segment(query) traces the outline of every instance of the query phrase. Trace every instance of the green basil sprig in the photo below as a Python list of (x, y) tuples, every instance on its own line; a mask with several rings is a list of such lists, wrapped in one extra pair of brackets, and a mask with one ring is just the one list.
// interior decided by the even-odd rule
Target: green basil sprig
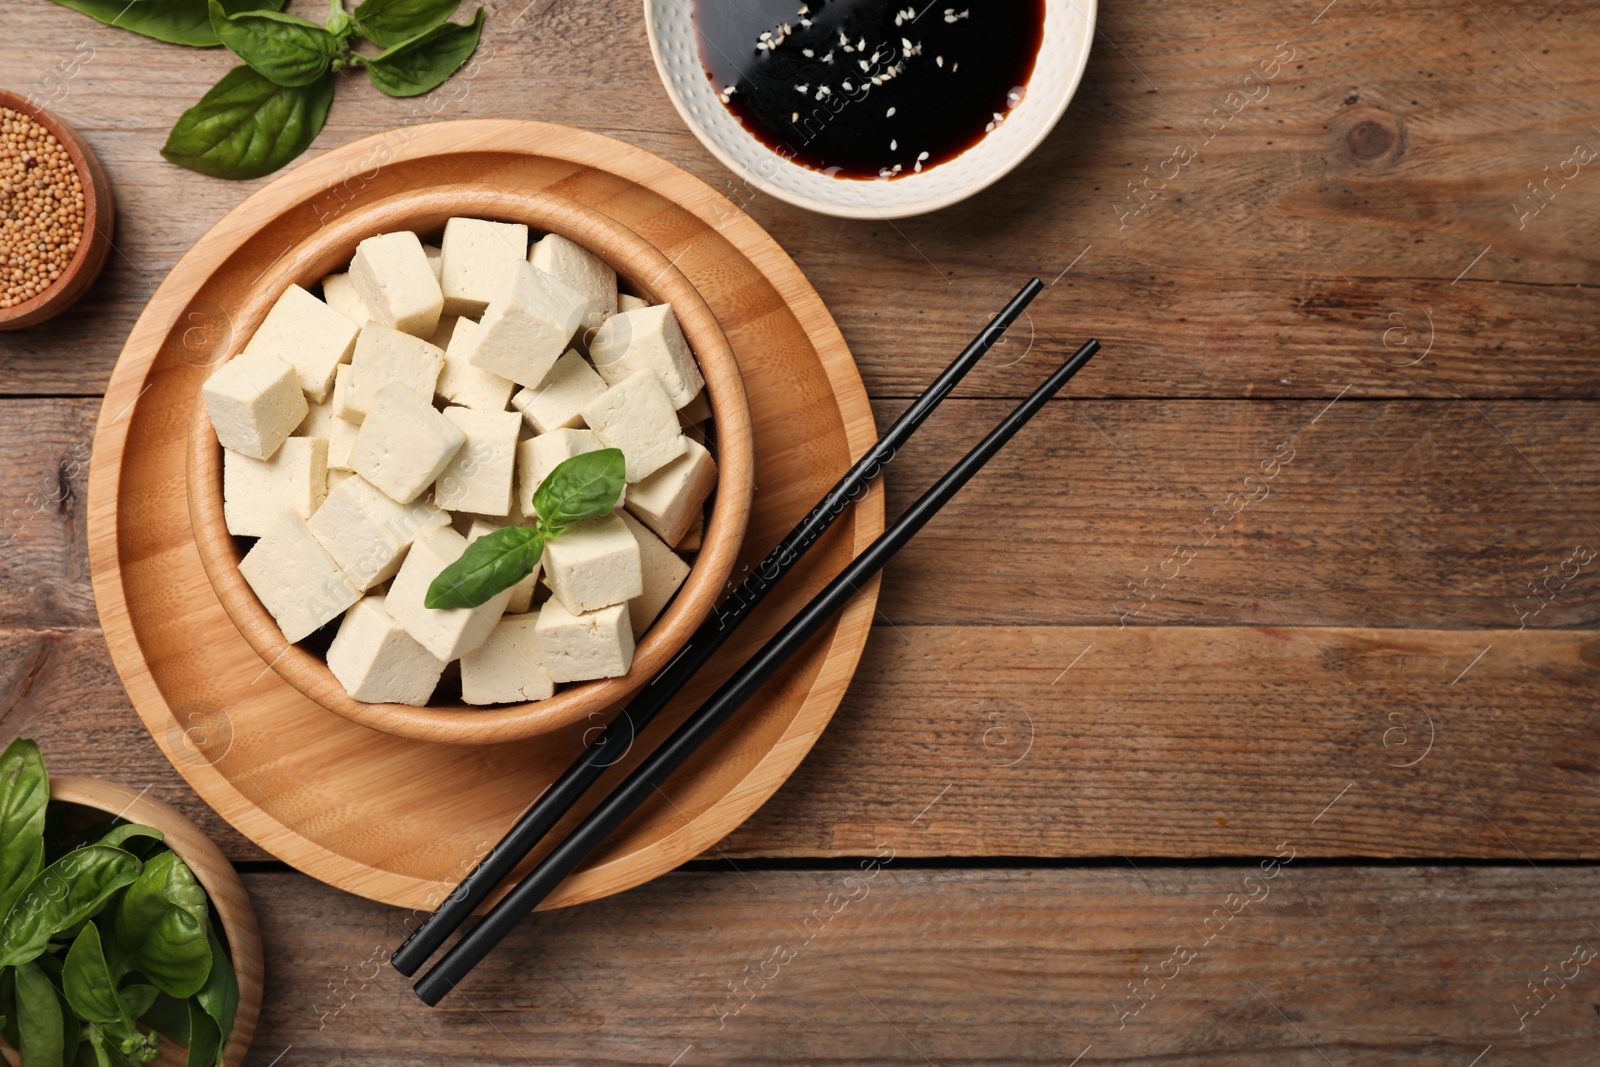
[(450, 564), (431, 582), (425, 598), (425, 607), (433, 609), (471, 608), (479, 606), (531, 575), (539, 562), (546, 543), (577, 522), (611, 513), (625, 488), (625, 463), (622, 451), (612, 448), (582, 454), (559, 463), (537, 488), (533, 498), (536, 521), (535, 527), (508, 526), (474, 540), (456, 562)]
[[(331, 0), (324, 25), (280, 11), (288, 0), (53, 0), (104, 22), (172, 43), (198, 47), (222, 45), (243, 60), (179, 118), (161, 151), (166, 160), (203, 174), (230, 179), (256, 178), (277, 170), (301, 154), (321, 132), (333, 98), (335, 75), (350, 67), (366, 67), (372, 84), (390, 96), (411, 97), (432, 91), (464, 66), (480, 42), (484, 17), (481, 6), (468, 23), (449, 22), (461, 0), (366, 0), (351, 14), (340, 0)], [(356, 48), (362, 38), (382, 50), (374, 55)]]
[[(0, 754), (0, 1036), (32, 1067), (151, 1062), (159, 1053), (155, 1032), (187, 1048), (190, 1067), (216, 1067), (239, 1004), (237, 978), (212, 924), (209, 901), (184, 862), (166, 847), (158, 829), (120, 821), (88, 827), (76, 836), (51, 827), (48, 776), (34, 741), (18, 738)], [(38, 870), (44, 856), (58, 857)]]

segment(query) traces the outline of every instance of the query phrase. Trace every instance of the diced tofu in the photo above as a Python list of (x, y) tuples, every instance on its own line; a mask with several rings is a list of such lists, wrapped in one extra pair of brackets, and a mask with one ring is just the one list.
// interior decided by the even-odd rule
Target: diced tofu
[[(524, 579), (513, 586), (505, 610), (507, 614), (521, 614), (528, 611), (537, 588), (542, 566), (536, 563), (532, 572)], [(466, 536), (469, 544), (482, 536), (508, 525), (522, 525), (518, 523), (499, 523), (480, 518), (476, 518), (471, 521)]]
[(510, 402), (536, 431), (544, 434), (559, 429), (583, 427), (581, 408), (605, 391), (606, 384), (577, 350), (568, 349), (559, 359), (543, 381), (539, 385), (519, 390)]
[(350, 696), (364, 702), (389, 702), (418, 706), (426, 704), (437, 685), (446, 665), (415, 640), (384, 610), (385, 597), (368, 595), (349, 610), (328, 650), (326, 658), (329, 668)]
[(708, 391), (702, 388), (688, 404), (680, 408), (678, 412), (680, 425), (687, 427), (700, 425), (711, 418), (712, 412)]
[(358, 424), (364, 416), (365, 412), (357, 412), (351, 405), (354, 375), (352, 367), (348, 364), (342, 364), (336, 371), (334, 385), (329, 403), (336, 418)]
[(434, 482), (466, 441), (465, 433), (406, 385), (392, 383), (379, 390), (370, 413), (360, 427), (350, 457), (351, 468), (400, 503), (410, 503)]
[(374, 321), (418, 337), (429, 337), (434, 331), (443, 306), (443, 296), (422, 244), (414, 232), (402, 231), (367, 238), (359, 243), (349, 269), (349, 276)]
[(554, 596), (541, 607), (535, 627), (542, 653), (545, 672), (556, 683), (572, 682), (625, 675), (631, 665), (634, 647), (631, 625), (626, 605), (619, 604), (581, 615), (570, 613)]
[(457, 659), (482, 645), (500, 618), (510, 597), (510, 590), (503, 591), (476, 608), (431, 609), (424, 606), (427, 590), (435, 578), (448, 566), (458, 560), (467, 547), (467, 540), (452, 529), (446, 527), (426, 531), (417, 537), (394, 579), (387, 594), (386, 608), (408, 633), (439, 659), (448, 661)]
[(360, 326), (299, 286), (291, 285), (278, 299), (244, 349), (245, 355), (259, 355), (280, 359), (295, 366), (301, 389), (316, 403), (327, 399), (336, 369), (350, 358)]
[(647, 370), (640, 370), (616, 383), (582, 409), (582, 417), (604, 446), (619, 448), (624, 454), (626, 480), (630, 483), (641, 481), (682, 454), (687, 446), (671, 402), (655, 374)]
[(465, 703), (477, 705), (549, 699), (554, 693), (554, 685), (543, 667), (543, 656), (536, 630), (538, 616), (528, 615), (501, 619), (487, 640), (475, 650), (466, 654), (461, 661), (462, 694)]
[(630, 514), (625, 511), (617, 513), (637, 542), (640, 550), (643, 585), (642, 594), (628, 601), (630, 620), (635, 639), (643, 634), (656, 619), (689, 575), (691, 567), (665, 543)]
[(327, 494), (331, 495), (343, 482), (357, 476), (348, 470), (335, 469), (330, 467), (327, 473)]
[(423, 250), (436, 280), (440, 280), (442, 276), (442, 250), (439, 246), (423, 243)]
[(329, 439), (327, 464), (330, 470), (351, 471), (351, 457), (360, 428), (357, 424), (336, 418), (333, 422)]
[(483, 314), (490, 300), (507, 288), (528, 253), (528, 228), (525, 224), (496, 222), (472, 218), (452, 218), (446, 222), (442, 242), (442, 271), (440, 281), (444, 296), (446, 313), (475, 317)]
[(361, 332), (352, 358), (346, 407), (355, 417), (349, 420), (360, 423), (370, 411), (375, 394), (388, 384), (400, 382), (430, 404), (443, 366), (443, 351), (428, 341), (382, 325), (370, 324)]
[(541, 482), (563, 461), (604, 447), (592, 431), (585, 429), (559, 429), (519, 442), (517, 463), (518, 477), (516, 508), (525, 516), (534, 516), (533, 498)]
[(355, 286), (347, 273), (330, 274), (322, 280), (323, 299), (329, 306), (359, 326), (364, 325), (372, 317)]
[(291, 437), (312, 437), (326, 439), (331, 438), (333, 424), (336, 420), (333, 403), (330, 398), (327, 402), (310, 404), (307, 415), (296, 428)]
[(617, 278), (615, 271), (599, 257), (566, 237), (551, 233), (535, 242), (527, 255), (530, 263), (583, 295), (587, 302), (582, 325), (592, 328), (600, 326), (607, 317), (616, 314), (618, 309)]
[(410, 544), (423, 532), (449, 525), (449, 516), (443, 511), (423, 501), (400, 505), (358, 475), (350, 477), (329, 492), (328, 497), (307, 523), (308, 530), (354, 583), (364, 591), (394, 576)]
[(308, 520), (323, 502), (327, 484), (327, 441), (320, 438), (295, 437), (287, 440), (270, 460), (258, 460), (227, 449), (224, 453), (224, 516), (228, 532), (237, 536), (260, 537), (268, 531), (280, 512), (287, 511)]
[(679, 553), (689, 553), (698, 552), (702, 547), (705, 525), (705, 517), (702, 511), (695, 518), (686, 534), (674, 546)]
[(640, 297), (624, 293), (618, 293), (618, 309), (619, 313), (642, 309), (649, 306), (648, 301)]
[(240, 562), (240, 573), (275, 620), (289, 643), (298, 642), (341, 614), (361, 597), (361, 592), (309, 532), (304, 519), (287, 512), (280, 512), (270, 527)]
[(442, 336), (443, 330), (433, 338), (433, 343), (444, 348), (443, 369), (436, 388), (437, 393), (454, 404), (486, 411), (504, 411), (515, 385), (511, 380), (471, 364), (467, 356), (473, 345), (479, 324), (468, 318), (450, 318), (451, 328), (449, 336)]
[(447, 407), (442, 414), (465, 435), (466, 442), (437, 477), (434, 490), (434, 503), (443, 509), (504, 517), (510, 510), (515, 471), (516, 451), (521, 420), (517, 413), (509, 411), (479, 411), (464, 407)]
[(257, 459), (269, 459), (309, 413), (309, 408), (293, 365), (275, 358), (241, 355), (227, 361), (210, 376), (202, 387), (202, 397), (219, 441), (224, 447)]
[(467, 355), (470, 363), (526, 386), (538, 385), (565, 350), (581, 324), (587, 301), (582, 294), (523, 262), (514, 272), (510, 283), (491, 300), (480, 322), (473, 346)]
[(546, 584), (569, 611), (578, 614), (625, 602), (644, 593), (641, 554), (636, 540), (619, 517), (612, 514), (578, 523), (545, 543), (542, 560)]
[(614, 385), (639, 370), (649, 370), (657, 376), (676, 410), (688, 405), (703, 388), (704, 380), (670, 305), (663, 304), (615, 315), (606, 321), (590, 339), (589, 352), (597, 371), (608, 384)]
[(702, 514), (705, 501), (717, 484), (717, 470), (715, 462), (708, 450), (694, 440), (687, 440), (685, 452), (649, 477), (631, 486), (628, 494), (627, 508), (669, 544), (678, 545), (697, 517)]

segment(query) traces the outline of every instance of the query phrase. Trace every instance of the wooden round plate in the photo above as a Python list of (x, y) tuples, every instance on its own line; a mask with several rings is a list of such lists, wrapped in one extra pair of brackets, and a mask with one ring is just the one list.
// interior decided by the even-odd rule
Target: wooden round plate
[[(89, 482), (89, 542), (93, 582), (105, 637), (134, 707), (164, 753), (200, 796), (250, 839), (289, 864), (336, 887), (394, 905), (430, 910), (573, 757), (604, 716), (535, 739), (480, 748), (427, 743), (373, 732), (321, 708), (288, 685), (252, 650), (227, 617), (201, 567), (189, 520), (185, 489), (186, 434), (209, 359), (229, 348), (232, 311), (255, 278), (313, 231), (351, 207), (407, 190), (475, 183), (553, 193), (600, 209), (656, 245), (696, 285), (724, 328), (744, 378), (754, 430), (754, 499), (740, 568), (756, 563), (871, 443), (876, 433), (864, 388), (838, 329), (798, 267), (756, 223), (701, 181), (645, 151), (597, 134), (530, 121), (476, 120), (419, 125), (368, 137), (293, 169), (230, 212), (173, 268), (136, 324), (110, 382), (98, 424)], [(636, 886), (703, 852), (760, 806), (798, 765), (837, 707), (865, 644), (877, 596), (875, 581), (591, 858), (544, 905), (562, 907)], [(881, 489), (875, 487), (823, 537), (732, 640), (716, 661), (608, 772), (616, 780), (884, 528)]]

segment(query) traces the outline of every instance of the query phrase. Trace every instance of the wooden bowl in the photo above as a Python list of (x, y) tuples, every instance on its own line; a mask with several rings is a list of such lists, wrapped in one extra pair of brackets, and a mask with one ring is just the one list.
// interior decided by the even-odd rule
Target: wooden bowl
[(670, 302), (701, 367), (712, 408), (719, 475), (701, 549), (685, 582), (670, 605), (639, 640), (630, 671), (621, 677), (567, 685), (547, 700), (494, 707), (440, 704), (417, 707), (391, 703), (365, 703), (350, 697), (319, 655), (289, 642), (238, 571), (241, 554), (223, 519), (222, 451), (202, 404), (196, 402), (188, 455), (188, 497), (192, 527), (205, 570), (225, 610), (255, 651), (284, 679), (320, 706), (373, 729), (417, 740), (463, 744), (491, 744), (545, 734), (586, 720), (622, 701), (672, 658), (710, 613), (733, 570), (748, 521), (753, 490), (753, 437), (742, 379), (731, 348), (714, 315), (692, 283), (654, 246), (606, 214), (553, 194), (466, 185), (415, 193), (402, 193), (348, 211), (301, 242), (261, 274), (234, 313), (226, 349), (212, 354), (220, 361), (241, 350), (281, 293), (293, 282), (309, 288), (347, 264), (361, 238), (401, 229), (436, 234), (450, 217), (467, 216), (526, 223), (533, 229), (561, 234), (594, 252), (614, 268), (625, 286), (652, 303)]
[(109, 181), (99, 160), (87, 143), (69, 126), (51, 113), (34, 105), (21, 95), (0, 88), (0, 106), (27, 114), (44, 127), (64, 146), (75, 164), (85, 197), (85, 230), (73, 258), (59, 279), (43, 292), (31, 299), (10, 308), (0, 309), (0, 331), (15, 330), (39, 324), (66, 310), (81, 298), (102, 270), (112, 245), (114, 211)]
[[(256, 917), (245, 888), (232, 865), (212, 841), (180, 812), (163, 802), (122, 785), (93, 779), (51, 776), (51, 800), (93, 809), (110, 817), (119, 817), (162, 830), (166, 844), (185, 862), (209, 896), (222, 927), (221, 933), (238, 979), (239, 999), (234, 1027), (221, 1057), (224, 1067), (236, 1067), (243, 1062), (257, 1025), (263, 990), (263, 954)], [(169, 1067), (185, 1064), (186, 1059), (173, 1044), (163, 1041), (159, 1064)]]

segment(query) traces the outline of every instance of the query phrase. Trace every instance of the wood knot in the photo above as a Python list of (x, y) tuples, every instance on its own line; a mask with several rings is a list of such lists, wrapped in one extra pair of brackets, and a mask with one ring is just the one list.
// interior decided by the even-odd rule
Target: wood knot
[(1346, 136), (1346, 143), (1352, 155), (1359, 160), (1369, 161), (1382, 155), (1389, 150), (1394, 140), (1393, 132), (1382, 124), (1372, 120), (1365, 120), (1353, 127)]
[(1362, 169), (1385, 168), (1397, 164), (1406, 147), (1406, 133), (1404, 123), (1395, 114), (1378, 107), (1364, 105), (1355, 107), (1340, 117), (1334, 129), (1337, 144), (1342, 148), (1340, 154)]

